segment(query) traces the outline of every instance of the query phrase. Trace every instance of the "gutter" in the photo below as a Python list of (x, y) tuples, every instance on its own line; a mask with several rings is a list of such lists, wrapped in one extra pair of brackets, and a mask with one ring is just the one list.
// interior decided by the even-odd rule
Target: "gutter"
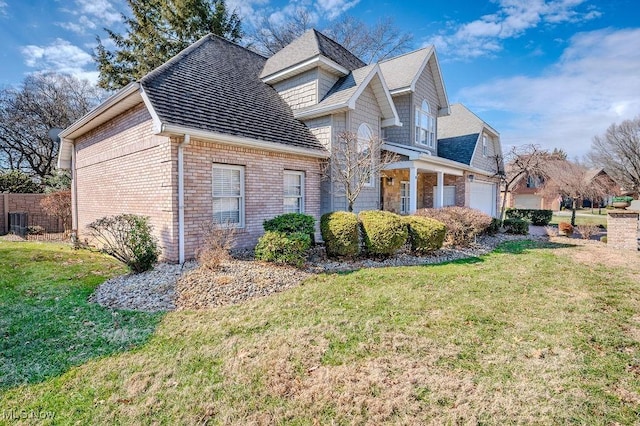
[(178, 146), (178, 235), (179, 239), (178, 243), (179, 247), (179, 264), (185, 264), (185, 230), (184, 207), (185, 202), (184, 197), (184, 149), (190, 142), (190, 134), (184, 134), (184, 139)]

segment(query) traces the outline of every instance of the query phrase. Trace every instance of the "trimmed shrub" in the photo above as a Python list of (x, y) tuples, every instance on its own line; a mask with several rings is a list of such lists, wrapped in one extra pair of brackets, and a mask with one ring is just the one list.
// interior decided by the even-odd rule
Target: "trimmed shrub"
[(149, 223), (148, 218), (132, 214), (120, 214), (122, 215), (104, 217), (93, 222), (87, 226), (89, 235), (101, 245), (102, 250), (129, 266), (133, 272), (138, 273), (152, 269), (160, 254), (155, 237), (152, 234), (152, 227)]
[(567, 236), (571, 236), (573, 233), (574, 229), (572, 225), (570, 223), (566, 222), (559, 222), (558, 227), (559, 233), (561, 233)]
[(607, 242), (607, 236), (605, 235), (606, 236), (602, 236), (600, 239), (600, 241), (606, 244)]
[(358, 217), (362, 225), (364, 237), (364, 241), (367, 252), (372, 255), (380, 255), (387, 256), (393, 254), (406, 243), (408, 236), (407, 226), (400, 216), (391, 212), (370, 210), (372, 211), (363, 211), (359, 213)]
[(296, 232), (288, 234), (283, 232), (273, 231), (268, 231), (259, 239), (255, 249), (255, 255), (256, 259), (275, 263), (291, 265), (299, 267), (303, 266), (307, 256), (307, 252), (311, 245), (311, 240), (308, 234), (300, 232)]
[(477, 236), (483, 233), (488, 229), (492, 222), (492, 218), (488, 215), (478, 210), (462, 207), (447, 207), (443, 208), (432, 208), (419, 210), (415, 215), (429, 217), (444, 223), (447, 230), (445, 237), (445, 241), (446, 245), (464, 246), (474, 243)]
[(408, 236), (412, 251), (417, 252), (426, 252), (440, 249), (443, 244), (446, 232), (446, 226), (441, 222), (427, 217), (411, 216), (406, 216), (402, 218), (408, 226)]
[(282, 233), (290, 234), (299, 232), (304, 233), (309, 235), (312, 243), (314, 242), (315, 225), (315, 221), (314, 217), (306, 214), (298, 213), (286, 213), (288, 214), (283, 214), (263, 222), (263, 227), (265, 231), (284, 232)]
[(350, 212), (340, 211), (327, 213), (322, 216), (320, 222), (320, 229), (325, 245), (327, 256), (332, 257), (354, 257), (358, 255), (360, 251), (359, 232), (359, 223), (356, 214)]
[(524, 219), (530, 221), (533, 225), (540, 226), (545, 226), (549, 224), (552, 218), (553, 210), (533, 209), (508, 209), (506, 212), (506, 218), (513, 219)]
[(27, 233), (30, 235), (43, 235), (45, 232), (45, 228), (41, 226), (37, 225), (27, 226)]
[(488, 235), (496, 235), (499, 231), (503, 222), (499, 219), (497, 218), (493, 218), (492, 217), (491, 222), (484, 232)]
[(506, 233), (512, 234), (527, 235), (529, 232), (529, 221), (522, 219), (505, 219), (503, 223), (504, 228)]

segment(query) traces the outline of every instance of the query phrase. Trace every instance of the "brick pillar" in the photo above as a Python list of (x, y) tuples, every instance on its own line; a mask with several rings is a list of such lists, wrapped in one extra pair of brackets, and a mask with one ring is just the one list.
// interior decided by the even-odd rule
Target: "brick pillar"
[(625, 210), (612, 210), (608, 212), (607, 223), (607, 245), (615, 248), (638, 251), (638, 225), (639, 213)]

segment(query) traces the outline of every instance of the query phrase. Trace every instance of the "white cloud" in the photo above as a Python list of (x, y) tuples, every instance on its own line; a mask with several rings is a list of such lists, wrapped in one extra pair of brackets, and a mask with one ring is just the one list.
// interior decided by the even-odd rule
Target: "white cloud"
[(86, 34), (88, 30), (93, 30), (97, 28), (96, 23), (86, 16), (82, 14), (77, 22), (62, 22), (56, 23), (56, 25), (80, 35)]
[(345, 12), (352, 8), (358, 4), (360, 0), (316, 0), (315, 5), (317, 10), (321, 16), (325, 16), (327, 19), (332, 20), (336, 18)]
[(52, 71), (71, 74), (79, 78), (85, 78), (95, 83), (97, 81), (98, 71), (88, 71), (87, 68), (93, 68), (93, 60), (90, 54), (66, 40), (60, 39), (56, 39), (54, 42), (46, 46), (29, 45), (21, 47), (21, 52), (25, 60), (27, 66), (36, 69), (33, 71)]
[(640, 29), (607, 30), (579, 33), (572, 37), (558, 62), (537, 77), (522, 76), (500, 79), (474, 87), (464, 88), (457, 94), (457, 98), (478, 113), (503, 118), (492, 123), (501, 133), (504, 145), (518, 145), (526, 143), (536, 143), (548, 148), (563, 148), (572, 156), (581, 156), (589, 150), (592, 138), (604, 132), (611, 123), (635, 117), (640, 113), (640, 78), (637, 72), (640, 67), (640, 51), (637, 47), (637, 42), (640, 38)]
[(77, 14), (81, 14), (99, 19), (99, 23), (109, 25), (121, 20), (121, 15), (115, 8), (112, 1), (106, 0), (76, 0), (76, 4), (78, 7)]
[(7, 12), (6, 11), (7, 7), (8, 9), (8, 5), (5, 1), (1, 0), (0, 1), (0, 16), (5, 16)]
[(483, 16), (475, 21), (453, 26), (453, 32), (442, 32), (431, 37), (425, 44), (434, 44), (440, 52), (453, 58), (464, 59), (472, 58), (494, 54), (502, 49), (502, 40), (519, 37), (527, 31), (542, 24), (553, 25), (565, 22), (574, 23), (589, 20), (600, 16), (600, 12), (591, 8), (581, 13), (577, 9), (585, 0), (498, 0), (499, 9), (496, 13)]

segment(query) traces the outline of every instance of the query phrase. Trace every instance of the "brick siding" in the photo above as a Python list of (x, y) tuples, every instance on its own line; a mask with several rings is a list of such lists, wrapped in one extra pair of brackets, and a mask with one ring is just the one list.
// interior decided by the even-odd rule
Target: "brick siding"
[(635, 212), (620, 210), (622, 211), (615, 211), (608, 212), (607, 223), (607, 246), (615, 248), (636, 251), (638, 250), (638, 220), (639, 214)]
[(34, 194), (9, 193), (5, 194), (0, 194), (0, 234), (8, 233), (8, 213), (28, 213), (28, 224), (31, 226), (41, 226), (45, 228), (45, 232), (55, 233), (64, 231), (64, 225), (57, 217), (48, 215), (40, 205), (41, 200), (45, 198), (47, 194)]

